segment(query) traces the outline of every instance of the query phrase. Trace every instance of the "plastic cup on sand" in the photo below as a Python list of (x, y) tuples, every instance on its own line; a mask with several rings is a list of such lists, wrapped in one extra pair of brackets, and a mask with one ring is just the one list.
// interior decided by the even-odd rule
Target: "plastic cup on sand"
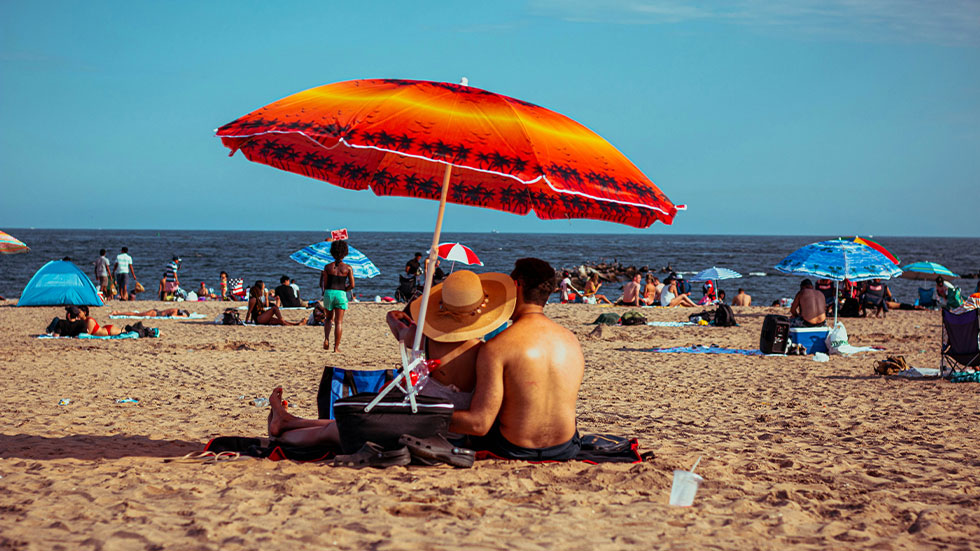
[(695, 474), (694, 471), (701, 459), (700, 456), (690, 471), (680, 470), (675, 470), (673, 480), (670, 497), (669, 504), (673, 506), (677, 506), (688, 507), (692, 505), (699, 486), (703, 479), (700, 475)]

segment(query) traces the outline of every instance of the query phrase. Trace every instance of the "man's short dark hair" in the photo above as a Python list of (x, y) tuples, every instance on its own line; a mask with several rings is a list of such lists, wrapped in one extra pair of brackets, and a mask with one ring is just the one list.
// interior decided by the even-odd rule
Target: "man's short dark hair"
[(280, 283), (283, 284), (284, 284), (290, 280), (290, 279), (287, 275), (283, 275), (280, 279)]
[(104, 256), (106, 254), (106, 250), (101, 248), (99, 252), (100, 256)]
[(522, 258), (515, 261), (515, 266), (510, 275), (515, 281), (520, 282), (524, 301), (530, 303), (544, 306), (556, 285), (556, 273), (549, 263), (543, 260), (535, 258)]
[(343, 240), (333, 241), (330, 247), (330, 253), (333, 258), (338, 261), (342, 261), (347, 255), (349, 251), (349, 248), (347, 242)]
[(125, 246), (121, 248), (121, 252), (124, 253), (128, 253), (128, 247), (125, 247)]
[(423, 256), (423, 253), (419, 252), (415, 252), (414, 255), (414, 257), (418, 258)]
[(738, 291), (738, 293), (742, 293), (744, 292), (744, 288), (739, 288)]
[(800, 289), (806, 289), (810, 288), (811, 289), (813, 288), (813, 284), (811, 280), (809, 279), (804, 279), (800, 284)]

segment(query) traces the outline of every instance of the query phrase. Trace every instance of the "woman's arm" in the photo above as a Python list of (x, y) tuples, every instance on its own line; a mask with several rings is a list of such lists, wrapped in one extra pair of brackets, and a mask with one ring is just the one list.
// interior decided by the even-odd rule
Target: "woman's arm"
[(350, 291), (354, 289), (355, 285), (354, 277), (353, 274), (353, 270), (348, 265), (348, 285), (346, 289), (346, 291)]
[(319, 286), (321, 290), (321, 296), (326, 289), (327, 285), (326, 281), (327, 279), (327, 272), (325, 266), (321, 272), (320, 277)]
[(257, 300), (255, 297), (250, 297), (248, 302), (246, 314), (244, 322), (249, 323), (253, 310), (254, 301)]

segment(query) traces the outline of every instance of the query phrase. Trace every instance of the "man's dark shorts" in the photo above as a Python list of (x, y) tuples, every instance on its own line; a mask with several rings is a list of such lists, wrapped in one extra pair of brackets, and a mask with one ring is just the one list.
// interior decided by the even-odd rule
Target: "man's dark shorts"
[(124, 292), (128, 293), (128, 273), (119, 273), (115, 274), (116, 284), (117, 288), (120, 293)]
[(471, 437), (468, 446), (475, 450), (487, 451), (496, 456), (507, 459), (531, 461), (561, 461), (574, 459), (581, 449), (580, 435), (577, 431), (571, 439), (565, 443), (545, 448), (527, 448), (510, 443), (500, 432), (499, 426), (495, 424), (485, 437)]

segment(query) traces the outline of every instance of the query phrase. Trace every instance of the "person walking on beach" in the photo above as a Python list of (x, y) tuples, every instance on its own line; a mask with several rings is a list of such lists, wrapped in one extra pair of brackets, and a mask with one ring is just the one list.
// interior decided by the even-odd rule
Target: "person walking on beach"
[(180, 268), (181, 260), (178, 255), (172, 255), (172, 261), (167, 264), (164, 274), (165, 279), (164, 288), (164, 294), (176, 294), (176, 292), (179, 287), (179, 281), (178, 272)]
[(106, 255), (106, 249), (100, 249), (99, 254), (99, 258), (94, 262), (96, 280), (100, 291), (102, 295), (106, 300), (111, 299), (109, 295), (109, 271), (110, 265)]
[(114, 274), (119, 295), (122, 300), (129, 300), (128, 283), (131, 274), (134, 281), (136, 280), (132, 257), (128, 253), (128, 248), (124, 246), (121, 251), (117, 256), (112, 270)]
[(551, 320), (544, 314), (544, 307), (555, 288), (555, 271), (546, 261), (534, 258), (517, 259), (511, 275), (516, 287), (516, 306), (512, 317), (514, 324), (483, 345), (476, 363), (476, 383), (470, 409), (453, 411), (450, 428), (452, 432), (471, 436), (467, 447), (487, 451), (504, 458), (531, 460), (565, 460), (573, 458), (580, 452), (580, 442), (575, 416), (577, 396), (584, 374), (584, 357), (579, 341), (572, 332)]
[(342, 326), (344, 315), (348, 307), (348, 293), (355, 287), (352, 267), (342, 262), (348, 253), (349, 249), (346, 241), (332, 241), (330, 248), (330, 254), (335, 259), (333, 263), (327, 264), (322, 271), (320, 281), (320, 287), (323, 292), (323, 304), (328, 313), (328, 317), (324, 325), (324, 333), (323, 350), (329, 350), (330, 346), (329, 340), (330, 336), (331, 324), (334, 324), (334, 344), (333, 351), (338, 353), (342, 332)]

